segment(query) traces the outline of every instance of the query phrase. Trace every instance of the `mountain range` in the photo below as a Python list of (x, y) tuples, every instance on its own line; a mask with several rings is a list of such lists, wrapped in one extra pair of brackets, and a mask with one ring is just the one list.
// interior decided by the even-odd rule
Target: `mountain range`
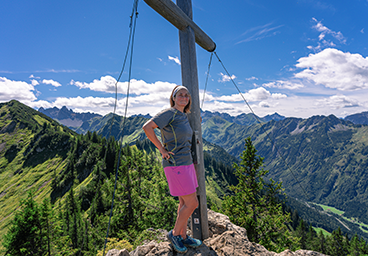
[[(56, 107), (45, 109), (42, 107), (38, 109), (38, 111), (52, 118), (62, 124), (74, 130), (79, 129), (78, 132), (83, 133), (91, 129), (89, 124), (93, 118), (101, 119), (103, 117), (101, 115), (94, 113), (86, 112), (88, 113), (75, 113), (73, 110), (69, 109), (65, 106), (60, 109)], [(273, 120), (280, 121), (286, 118), (285, 116), (282, 116), (277, 113), (271, 115), (267, 115), (263, 117), (259, 117), (252, 113), (243, 113), (236, 116), (232, 116), (226, 113), (215, 112), (205, 111), (201, 111), (202, 122), (205, 123), (209, 119), (214, 116), (220, 117), (225, 120), (232, 123), (236, 123), (242, 125), (249, 125), (260, 122), (267, 122)], [(356, 124), (368, 124), (368, 112), (363, 112), (347, 116), (342, 120), (350, 121)], [(152, 117), (148, 114), (144, 115), (140, 114), (131, 116), (132, 117), (142, 117), (148, 119)]]
[(368, 112), (361, 112), (363, 113), (359, 113), (347, 116), (346, 118), (345, 116), (345, 120), (351, 121), (352, 122), (356, 124), (363, 124), (368, 125)]
[(38, 111), (54, 119), (60, 123), (68, 127), (75, 128), (80, 127), (83, 123), (84, 122), (89, 120), (95, 117), (101, 117), (101, 115), (93, 113), (88, 112), (86, 113), (76, 113), (72, 111), (74, 110), (68, 109), (64, 106), (60, 109), (56, 107), (45, 109), (42, 107), (38, 109)]
[[(367, 120), (367, 112), (348, 116), (344, 119), (340, 119), (332, 115), (328, 116), (314, 116), (307, 119), (284, 117), (276, 113), (272, 115), (261, 118), (251, 114), (242, 114), (234, 117), (224, 113), (202, 111), (202, 131), (204, 140), (219, 146), (231, 155), (238, 158), (243, 149), (245, 137), (251, 137), (258, 152), (264, 158), (265, 168), (270, 170), (269, 177), (277, 181), (282, 181), (287, 195), (305, 200), (333, 206), (344, 211), (346, 216), (359, 218), (368, 224), (368, 218), (365, 210), (368, 206), (368, 127), (363, 125)], [(129, 117), (124, 121), (122, 117), (115, 115), (113, 120), (112, 113), (103, 117), (97, 116), (85, 121), (76, 131), (82, 133), (95, 131), (105, 137), (113, 136), (117, 139), (123, 138), (128, 143), (146, 138), (141, 128), (143, 124), (149, 117), (137, 116)], [(114, 121), (111, 127), (111, 120)]]

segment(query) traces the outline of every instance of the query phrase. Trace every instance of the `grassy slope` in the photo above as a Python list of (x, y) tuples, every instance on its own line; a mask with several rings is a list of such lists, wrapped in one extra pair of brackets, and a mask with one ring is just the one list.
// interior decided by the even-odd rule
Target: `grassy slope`
[[(31, 189), (35, 191), (35, 200), (40, 203), (50, 195), (51, 189), (50, 183), (54, 172), (58, 173), (63, 169), (65, 164), (62, 158), (58, 153), (63, 152), (50, 152), (54, 150), (46, 149), (43, 150), (43, 156), (48, 159), (36, 165), (25, 165), (25, 159), (24, 154), (27, 147), (35, 135), (34, 129), (42, 127), (44, 123), (58, 125), (55, 121), (42, 114), (28, 108), (16, 101), (12, 101), (9, 105), (5, 104), (0, 104), (0, 130), (3, 130), (0, 134), (0, 144), (3, 145), (0, 154), (0, 252), (4, 249), (1, 244), (1, 240), (6, 232), (14, 213), (18, 208), (21, 200), (26, 198), (27, 192)], [(12, 129), (3, 128), (11, 123), (12, 117), (18, 117), (16, 126)], [(26, 119), (22, 119), (16, 112), (21, 112)], [(59, 129), (64, 129), (60, 126)]]

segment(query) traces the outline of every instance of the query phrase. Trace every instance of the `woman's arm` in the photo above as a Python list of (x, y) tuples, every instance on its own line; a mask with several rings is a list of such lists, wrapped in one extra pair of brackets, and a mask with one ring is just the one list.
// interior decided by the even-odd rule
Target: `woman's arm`
[(146, 135), (151, 142), (158, 148), (160, 153), (161, 153), (163, 158), (167, 159), (170, 157), (169, 154), (175, 154), (167, 151), (161, 143), (157, 137), (154, 131), (154, 129), (158, 128), (157, 124), (154, 121), (150, 120), (149, 120), (142, 127)]

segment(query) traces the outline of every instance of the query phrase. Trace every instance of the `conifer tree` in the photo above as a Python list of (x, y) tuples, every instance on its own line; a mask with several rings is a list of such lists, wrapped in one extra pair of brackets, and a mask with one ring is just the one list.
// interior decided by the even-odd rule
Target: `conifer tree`
[(110, 137), (108, 141), (104, 158), (106, 165), (106, 172), (109, 173), (114, 173), (114, 169), (116, 160), (117, 159), (116, 155), (117, 153), (116, 146), (116, 142), (113, 136), (111, 137)]
[(42, 204), (40, 208), (41, 229), (42, 233), (41, 234), (41, 238), (43, 241), (43, 243), (47, 244), (47, 255), (51, 255), (51, 232), (52, 234), (50, 216), (51, 212), (49, 200), (45, 199)]
[(345, 244), (344, 237), (340, 228), (339, 226), (338, 229), (333, 231), (332, 234), (332, 238), (331, 236), (332, 241), (330, 246), (331, 246), (330, 250), (330, 254), (336, 256), (344, 256), (348, 254), (347, 248), (346, 248)]
[(368, 254), (368, 250), (367, 243), (363, 238), (360, 238), (360, 248), (361, 254), (367, 255)]
[(44, 242), (42, 235), (43, 232), (42, 229), (43, 226), (39, 208), (37, 204), (33, 199), (33, 195), (30, 191), (26, 200), (22, 200), (21, 205), (21, 210), (16, 212), (14, 218), (11, 223), (10, 227), (4, 238), (4, 246), (7, 250), (7, 255), (12, 255), (16, 256), (21, 255), (44, 255), (44, 252), (47, 251), (47, 243)]
[(306, 249), (307, 247), (307, 239), (306, 228), (303, 219), (301, 219), (298, 226), (296, 231), (297, 235), (300, 239), (299, 242), (301, 250), (302, 249)]
[(68, 194), (66, 199), (65, 210), (65, 219), (67, 235), (71, 238), (72, 246), (72, 248), (76, 249), (79, 248), (80, 244), (80, 237), (81, 237), (80, 233), (82, 230), (81, 223), (81, 219), (79, 207), (76, 201), (74, 194), (73, 186), (72, 186)]
[(269, 173), (262, 168), (263, 164), (263, 158), (256, 154), (257, 150), (254, 147), (250, 138), (245, 138), (245, 148), (240, 157), (242, 160), (239, 165), (234, 162), (235, 174), (240, 182), (235, 186), (229, 186), (235, 195), (227, 196), (223, 202), (223, 209), (225, 214), (229, 216), (230, 220), (235, 224), (246, 228), (248, 237), (253, 242), (260, 243), (270, 250), (279, 251), (288, 248), (297, 241), (291, 235), (287, 228), (286, 223), (290, 221), (290, 215), (283, 213), (281, 203), (278, 203), (275, 196), (282, 193), (281, 183), (277, 183), (272, 180), (266, 183), (263, 178)]
[(293, 230), (297, 230), (296, 229), (299, 223), (300, 219), (299, 215), (297, 210), (294, 210), (292, 213), (291, 220), (292, 222), (291, 223)]
[(317, 251), (322, 253), (325, 254), (327, 253), (326, 243), (326, 239), (322, 231), (321, 229), (318, 235), (319, 242), (316, 250)]
[(349, 251), (349, 255), (353, 256), (357, 256), (361, 255), (360, 244), (360, 239), (359, 239), (357, 234), (355, 234), (351, 240), (350, 243)]
[(313, 228), (312, 225), (309, 225), (308, 231), (307, 233), (307, 237), (306, 242), (307, 240), (307, 246), (306, 246), (308, 250), (316, 250), (318, 241), (316, 238), (317, 238), (317, 234)]

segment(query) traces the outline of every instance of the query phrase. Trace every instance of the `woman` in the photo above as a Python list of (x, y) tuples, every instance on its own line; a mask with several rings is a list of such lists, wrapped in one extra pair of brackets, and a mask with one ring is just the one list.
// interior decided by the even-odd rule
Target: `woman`
[[(176, 251), (184, 254), (187, 250), (187, 246), (195, 248), (203, 243), (199, 240), (191, 237), (186, 234), (187, 222), (192, 213), (198, 206), (198, 202), (196, 194), (196, 189), (198, 186), (196, 174), (193, 163), (191, 153), (191, 142), (193, 133), (187, 117), (186, 113), (190, 113), (191, 103), (191, 97), (189, 92), (185, 86), (176, 86), (173, 90), (170, 97), (170, 103), (171, 107), (162, 111), (144, 124), (143, 128), (148, 138), (159, 150), (163, 159), (162, 163), (169, 186), (170, 194), (179, 197), (179, 204), (177, 213), (177, 217), (174, 229), (169, 232), (167, 236)], [(162, 144), (155, 134), (154, 129), (161, 129)]]

